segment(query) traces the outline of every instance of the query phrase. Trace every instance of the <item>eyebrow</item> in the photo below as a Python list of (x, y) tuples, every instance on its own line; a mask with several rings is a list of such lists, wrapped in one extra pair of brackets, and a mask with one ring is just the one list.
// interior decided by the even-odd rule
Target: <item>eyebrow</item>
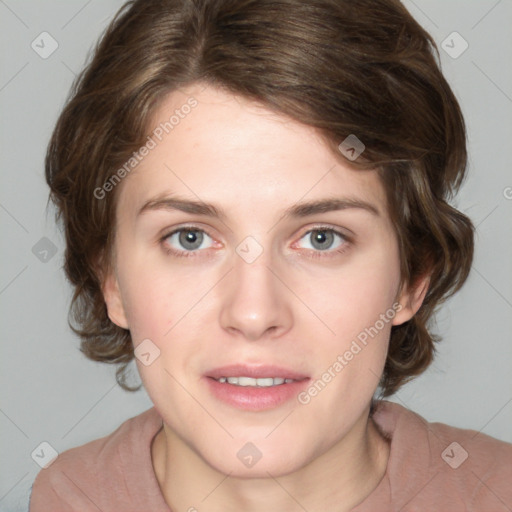
[[(375, 216), (381, 216), (377, 207), (370, 203), (357, 198), (327, 198), (308, 202), (298, 203), (284, 210), (282, 217), (293, 218), (300, 218), (323, 213), (348, 209), (359, 209), (370, 213)], [(164, 197), (159, 197), (148, 200), (140, 209), (137, 216), (149, 211), (166, 210), (177, 210), (187, 213), (208, 216), (225, 220), (227, 216), (223, 209), (213, 204), (201, 201), (197, 201), (177, 196), (166, 196)]]

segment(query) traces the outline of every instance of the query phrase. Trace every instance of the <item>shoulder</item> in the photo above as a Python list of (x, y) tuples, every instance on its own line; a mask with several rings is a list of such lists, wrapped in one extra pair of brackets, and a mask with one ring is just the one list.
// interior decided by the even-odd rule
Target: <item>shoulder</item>
[(477, 431), (459, 428), (437, 422), (429, 422), (418, 414), (394, 403), (383, 401), (377, 407), (374, 419), (383, 432), (388, 434), (391, 438), (390, 458), (388, 462), (388, 475), (391, 492), (398, 504), (445, 507), (449, 504), (452, 510), (470, 510), (511, 511), (512, 505), (512, 444), (496, 439)]
[(130, 479), (137, 478), (132, 469), (134, 462), (140, 462), (141, 469), (148, 470), (147, 466), (151, 464), (150, 445), (154, 436), (162, 425), (161, 416), (152, 408), (139, 415), (125, 421), (112, 433), (104, 437), (60, 453), (55, 461), (48, 468), (40, 470), (33, 484), (30, 502), (30, 512), (37, 512), (51, 510), (82, 511), (86, 512), (101, 509), (103, 503), (110, 505), (113, 496), (118, 495), (125, 497), (129, 496)]

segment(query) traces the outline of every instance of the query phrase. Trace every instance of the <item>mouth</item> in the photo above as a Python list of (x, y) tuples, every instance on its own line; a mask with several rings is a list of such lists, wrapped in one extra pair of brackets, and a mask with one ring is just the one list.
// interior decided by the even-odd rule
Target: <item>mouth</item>
[(310, 378), (306, 375), (291, 369), (270, 365), (231, 365), (211, 370), (204, 375), (208, 383), (209, 390), (214, 397), (226, 404), (239, 409), (257, 411), (274, 408), (284, 404), (294, 398), (306, 385)]

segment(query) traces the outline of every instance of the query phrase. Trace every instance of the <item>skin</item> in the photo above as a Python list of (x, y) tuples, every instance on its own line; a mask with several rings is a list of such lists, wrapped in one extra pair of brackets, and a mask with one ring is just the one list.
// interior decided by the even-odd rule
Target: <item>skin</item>
[[(341, 156), (331, 153), (314, 129), (272, 112), (251, 101), (208, 86), (194, 84), (185, 90), (172, 92), (155, 112), (152, 127), (166, 120), (192, 96), (199, 102), (119, 185), (113, 270), (104, 279), (103, 290), (111, 321), (130, 330), (135, 347), (148, 337), (161, 353), (148, 367), (136, 360), (144, 386), (165, 424), (152, 443), (153, 467), (163, 494), (172, 510), (239, 511), (351, 510), (374, 490), (385, 473), (390, 448), (368, 416), (370, 403), (384, 367), (391, 327), (409, 320), (420, 307), (429, 283), (420, 280), (415, 289), (400, 289), (400, 269), (397, 239), (388, 214), (384, 189), (375, 171), (353, 170)], [(288, 367), (319, 379), (365, 328), (375, 325), (380, 316), (399, 302), (401, 309), (307, 405), (293, 399), (278, 407), (260, 412), (242, 411), (220, 401), (211, 394), (202, 377), (207, 370), (233, 363), (272, 364)], [(283, 210), (298, 203), (334, 197), (352, 198), (371, 203), (379, 212), (378, 216), (362, 208), (350, 208), (298, 218), (283, 217)], [(213, 203), (226, 212), (223, 219), (169, 209), (158, 209), (137, 213), (151, 198), (168, 194)], [(169, 248), (186, 253), (189, 245), (181, 246), (177, 236), (161, 240), (168, 232), (191, 224), (206, 232), (201, 246), (182, 257), (166, 252)], [(249, 264), (235, 250), (248, 235), (257, 240), (264, 252)], [(334, 228), (348, 238), (335, 236), (327, 249), (313, 245), (311, 229)], [(251, 441), (263, 455), (250, 469), (237, 458), (238, 450)]]

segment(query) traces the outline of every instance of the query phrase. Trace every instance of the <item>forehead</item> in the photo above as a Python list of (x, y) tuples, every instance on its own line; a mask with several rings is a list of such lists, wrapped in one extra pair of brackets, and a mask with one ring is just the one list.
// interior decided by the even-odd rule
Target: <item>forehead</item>
[(257, 213), (282, 210), (294, 203), (341, 196), (370, 202), (385, 212), (385, 192), (376, 171), (356, 170), (348, 166), (341, 156), (333, 154), (315, 129), (272, 111), (253, 101), (207, 86), (195, 84), (186, 89), (172, 92), (160, 104), (151, 119), (148, 132), (154, 146), (122, 183), (118, 207), (130, 210), (133, 215), (151, 198), (175, 192), (183, 197), (223, 205), (223, 209)]

